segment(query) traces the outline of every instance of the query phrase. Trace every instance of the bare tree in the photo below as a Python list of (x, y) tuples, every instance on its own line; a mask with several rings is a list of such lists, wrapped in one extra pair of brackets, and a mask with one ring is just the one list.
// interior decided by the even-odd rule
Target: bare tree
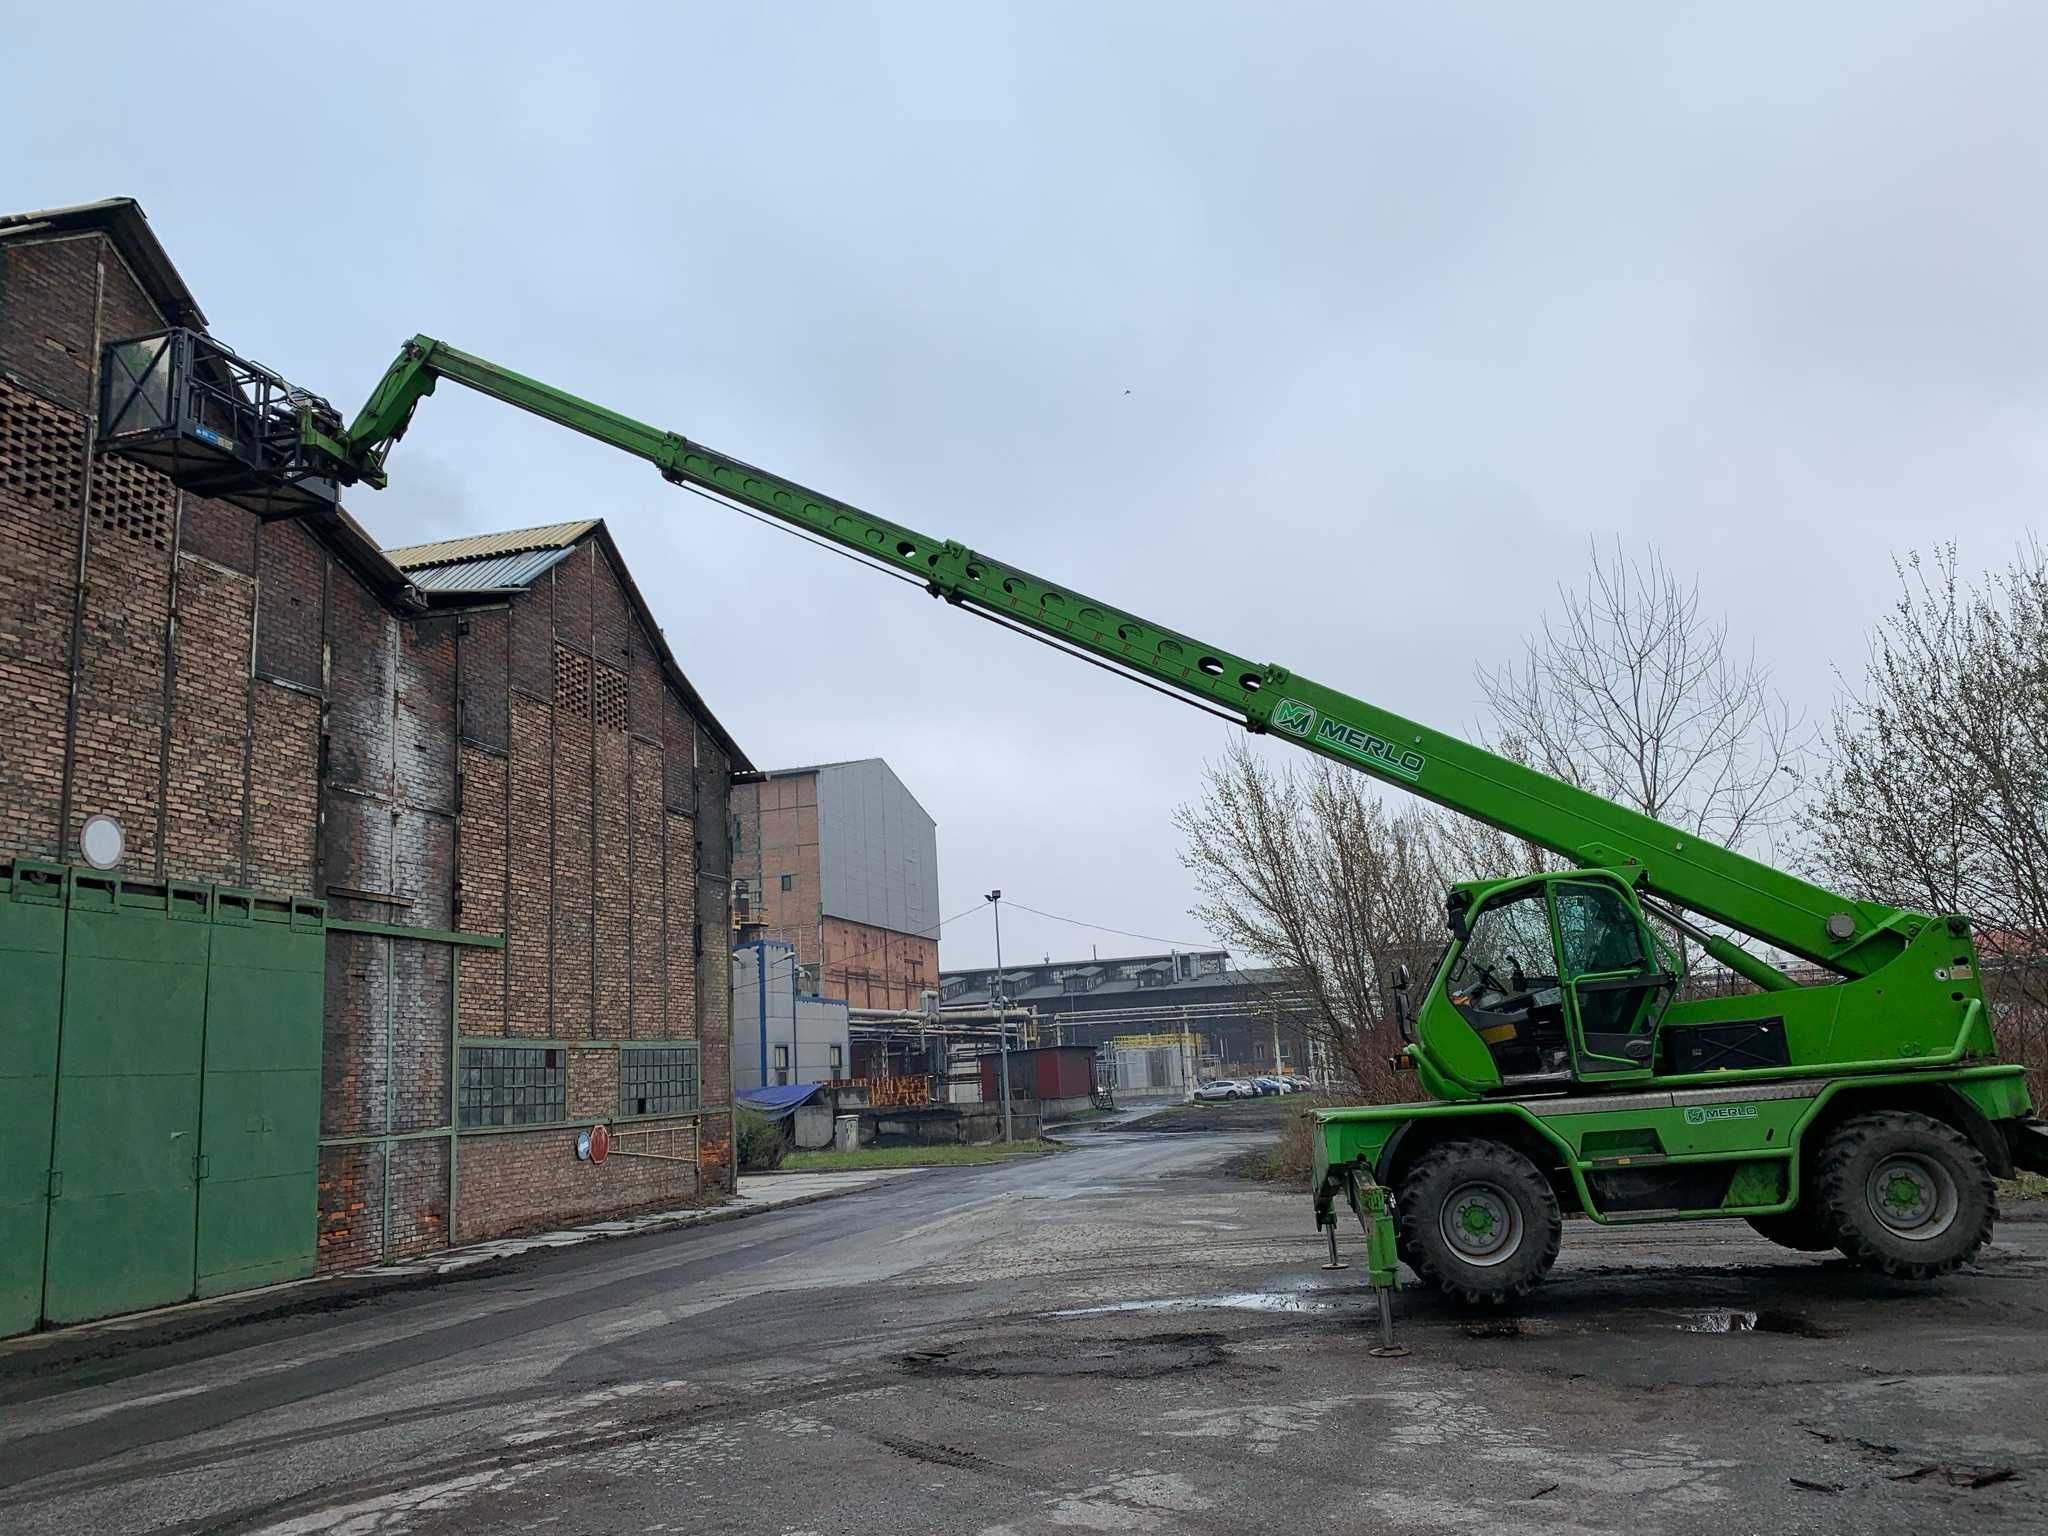
[(1201, 801), (1177, 808), (1174, 819), (1185, 840), (1182, 862), (1194, 875), (1202, 898), (1193, 912), (1232, 950), (1255, 957), (1282, 970), (1289, 991), (1305, 998), (1308, 1035), (1327, 1050), (1355, 1088), (1374, 1101), (1407, 1097), (1413, 1092), (1386, 1065), (1397, 1048), (1388, 989), (1396, 965), (1405, 962), (1420, 973), (1442, 943), (1443, 881), (1433, 816), (1422, 810), (1391, 815), (1366, 777), (1321, 761), (1272, 768), (1240, 740), (1206, 770)]
[(1448, 812), (1425, 812), (1434, 848), (1435, 865), (1448, 881), (1497, 880), (1564, 867), (1563, 860), (1538, 844), (1510, 835), (1484, 822)]
[(2006, 1050), (2029, 1066), (2037, 1094), (2048, 1087), (2048, 756), (2048, 555), (2031, 542), (2006, 567), (1973, 584), (1959, 581), (1954, 544), (1900, 563), (1901, 596), (1871, 638), (1863, 679), (1837, 703), (1827, 734), (1828, 758), (1807, 816), (1814, 874), (1851, 894), (1972, 917), (1985, 963), (1984, 983)]
[(1681, 582), (1652, 547), (1640, 561), (1626, 557), (1618, 542), (1608, 559), (1594, 549), (1584, 589), (1559, 588), (1560, 614), (1546, 621), (1519, 661), (1478, 677), (1493, 718), (1493, 748), (1555, 777), (1732, 848), (1769, 839), (1795, 812), (1801, 754), (1808, 734), (1771, 681), (1768, 669), (1730, 644), (1727, 622), (1703, 615), (1697, 584)]
[[(1500, 878), (1559, 866), (1549, 852), (1478, 822), (1422, 807), (1390, 812), (1366, 777), (1326, 763), (1272, 769), (1240, 743), (1208, 771), (1202, 799), (1175, 814), (1202, 898), (1194, 913), (1231, 947), (1281, 969), (1290, 992), (1306, 996), (1310, 1030), (1368, 1099), (1402, 1098), (1411, 1090), (1385, 1066), (1396, 1046), (1388, 985), (1398, 963), (1424, 975), (1444, 942), (1443, 894), (1453, 881)], [(1585, 588), (1560, 591), (1562, 613), (1529, 645), (1521, 663), (1479, 678), (1494, 715), (1495, 749), (1572, 784), (1732, 846), (1771, 836), (1788, 818), (1797, 789), (1803, 730), (1757, 661), (1735, 654), (1725, 622), (1703, 617), (1697, 588), (1680, 583), (1655, 552), (1632, 562), (1617, 547), (1611, 560), (1595, 558)]]

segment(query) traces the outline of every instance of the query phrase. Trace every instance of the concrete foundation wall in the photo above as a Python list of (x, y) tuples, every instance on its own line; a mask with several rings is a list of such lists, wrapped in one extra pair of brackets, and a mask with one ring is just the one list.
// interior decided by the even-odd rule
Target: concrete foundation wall
[(1034, 1101), (1042, 1122), (1047, 1123), (1079, 1114), (1093, 1107), (1093, 1100), (1090, 1095), (1074, 1097)]
[[(915, 1109), (864, 1110), (860, 1112), (860, 1138), (862, 1145), (893, 1146), (963, 1144), (983, 1144), (1002, 1140), (1003, 1117), (1000, 1105), (949, 1105)], [(1012, 1104), (1012, 1121), (1014, 1140), (1034, 1140), (1040, 1135), (1041, 1121), (1037, 1101), (1020, 1101)]]
[(832, 1103), (828, 1102), (801, 1106), (793, 1114), (792, 1139), (798, 1150), (821, 1150), (831, 1146), (834, 1138), (835, 1113)]

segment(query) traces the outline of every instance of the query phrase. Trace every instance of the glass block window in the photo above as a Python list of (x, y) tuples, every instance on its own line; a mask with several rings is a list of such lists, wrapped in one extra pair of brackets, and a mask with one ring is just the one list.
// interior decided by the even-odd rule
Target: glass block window
[(557, 1123), (566, 1119), (566, 1052), (560, 1048), (464, 1046), (462, 1050), (458, 1091), (458, 1123), (462, 1127)]
[(622, 1117), (695, 1112), (699, 1107), (699, 1069), (696, 1045), (651, 1048), (621, 1047), (619, 1054), (619, 1113)]

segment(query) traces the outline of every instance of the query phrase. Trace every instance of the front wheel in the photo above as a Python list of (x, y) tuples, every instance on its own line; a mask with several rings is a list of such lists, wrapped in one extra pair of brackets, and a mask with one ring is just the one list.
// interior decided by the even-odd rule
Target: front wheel
[(1497, 1305), (1527, 1293), (1545, 1276), (1557, 1256), (1562, 1236), (1561, 1212), (1549, 1181), (1528, 1157), (1501, 1142), (1461, 1139), (1436, 1146), (1421, 1156), (1402, 1182), (1395, 1198), (1400, 1255), (1423, 1280), (1455, 1299), (1472, 1304)]
[(1820, 1202), (1842, 1252), (1855, 1263), (1900, 1279), (1927, 1280), (1946, 1274), (1971, 1259), (1991, 1235), (1997, 1214), (1996, 1188), (1984, 1157), (1960, 1131), (1925, 1114), (1884, 1110), (1845, 1121), (1827, 1141), (1818, 1160)]

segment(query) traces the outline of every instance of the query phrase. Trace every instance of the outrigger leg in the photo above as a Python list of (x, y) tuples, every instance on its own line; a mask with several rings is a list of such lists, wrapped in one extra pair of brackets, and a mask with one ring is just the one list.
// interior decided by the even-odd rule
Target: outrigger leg
[(1326, 1227), (1329, 1255), (1329, 1261), (1320, 1266), (1323, 1270), (1334, 1271), (1348, 1269), (1348, 1263), (1342, 1260), (1339, 1255), (1336, 1223), (1333, 1217)]
[[(1374, 1290), (1379, 1318), (1380, 1344), (1369, 1352), (1377, 1358), (1407, 1356), (1408, 1349), (1393, 1342), (1393, 1297), (1399, 1283), (1392, 1197), (1389, 1191), (1375, 1183), (1353, 1184), (1351, 1192), (1353, 1205), (1366, 1235), (1369, 1281)], [(1331, 1235), (1334, 1249), (1334, 1227)]]

